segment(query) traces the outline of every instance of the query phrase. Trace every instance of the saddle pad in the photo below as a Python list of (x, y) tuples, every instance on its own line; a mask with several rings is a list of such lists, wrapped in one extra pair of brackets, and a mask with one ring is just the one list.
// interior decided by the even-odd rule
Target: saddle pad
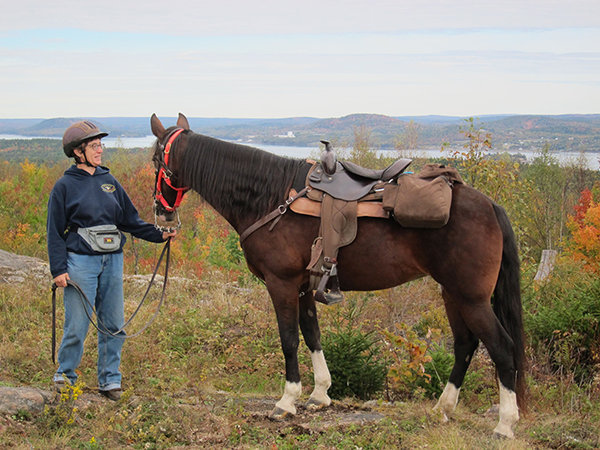
[[(289, 206), (292, 211), (298, 214), (307, 215), (317, 217), (321, 217), (321, 203), (316, 201), (311, 200), (305, 197), (303, 197), (296, 200)], [(368, 201), (364, 202), (359, 202), (357, 209), (357, 217), (362, 217), (389, 218), (389, 211), (383, 210), (383, 204), (379, 201)], [(296, 190), (290, 189), (289, 197), (296, 195)]]

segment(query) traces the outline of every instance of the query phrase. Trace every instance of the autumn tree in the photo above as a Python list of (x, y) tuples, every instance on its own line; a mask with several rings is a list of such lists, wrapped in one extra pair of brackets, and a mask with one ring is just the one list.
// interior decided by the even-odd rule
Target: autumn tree
[(466, 183), (479, 190), (486, 184), (484, 174), (487, 168), (486, 153), (490, 151), (492, 147), (492, 137), (490, 133), (483, 129), (482, 125), (475, 122), (475, 118), (471, 117), (463, 120), (467, 123), (460, 126), (459, 131), (466, 140), (461, 149), (450, 150), (450, 159), (458, 166), (462, 168), (461, 173)]
[(527, 193), (526, 203), (528, 208), (527, 221), (527, 237), (530, 246), (536, 246), (539, 250), (548, 249), (558, 249), (566, 231), (566, 221), (568, 210), (568, 204), (573, 205), (574, 201), (569, 202), (569, 197), (572, 192), (572, 180), (554, 155), (550, 154), (550, 147), (547, 143), (536, 158), (526, 166), (523, 174), (525, 179), (529, 181), (531, 188)]
[(467, 139), (461, 149), (450, 150), (450, 160), (452, 165), (458, 168), (466, 183), (487, 195), (496, 202), (504, 206), (508, 206), (519, 202), (520, 194), (524, 187), (519, 179), (520, 165), (516, 162), (512, 161), (508, 155), (503, 155), (499, 158), (495, 159), (489, 157), (488, 153), (492, 148), (492, 135), (473, 119), (474, 118), (465, 119), (466, 125), (461, 126), (458, 131)]
[(597, 182), (594, 189), (596, 196), (591, 189), (584, 189), (581, 194), (578, 202), (573, 209), (574, 213), (568, 217), (567, 226), (571, 233), (571, 237), (567, 240), (566, 252), (576, 259), (584, 262), (586, 267), (595, 273), (600, 273), (600, 203), (594, 200), (599, 198), (600, 187)]
[(420, 126), (411, 119), (402, 133), (397, 135), (394, 140), (394, 147), (402, 156), (406, 153), (410, 153), (418, 148), (419, 135), (420, 130)]
[(374, 149), (374, 145), (371, 134), (371, 129), (363, 125), (354, 128), (353, 133), (354, 139), (352, 148), (350, 152), (350, 159), (355, 163), (361, 166), (366, 167), (373, 168), (377, 167), (377, 155)]

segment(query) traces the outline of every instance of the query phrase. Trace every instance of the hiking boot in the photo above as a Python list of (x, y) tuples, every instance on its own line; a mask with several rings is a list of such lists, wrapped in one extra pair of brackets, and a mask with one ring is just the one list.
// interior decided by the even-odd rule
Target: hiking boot
[(120, 400), (122, 395), (122, 389), (120, 388), (114, 388), (116, 389), (106, 390), (99, 390), (99, 393), (109, 399), (109, 400), (116, 401)]

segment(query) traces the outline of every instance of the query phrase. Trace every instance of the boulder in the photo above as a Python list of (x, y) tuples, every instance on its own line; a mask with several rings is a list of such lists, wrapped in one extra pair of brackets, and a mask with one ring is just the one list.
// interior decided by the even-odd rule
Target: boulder
[(41, 259), (32, 257), (17, 255), (0, 249), (0, 283), (22, 283), (32, 276), (36, 278), (50, 280), (50, 273), (48, 263)]
[(42, 412), (46, 404), (52, 401), (52, 393), (40, 389), (28, 387), (0, 387), (0, 413), (12, 415), (25, 411), (34, 414), (38, 414)]

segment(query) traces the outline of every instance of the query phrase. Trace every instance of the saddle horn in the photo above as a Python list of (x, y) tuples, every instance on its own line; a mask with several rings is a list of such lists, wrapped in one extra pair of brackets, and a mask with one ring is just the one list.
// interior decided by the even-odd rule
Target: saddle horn
[(335, 152), (330, 142), (326, 140), (321, 140), (320, 142), (325, 145), (325, 150), (321, 154), (321, 164), (325, 173), (329, 175), (333, 175), (336, 171), (336, 167), (337, 159)]

